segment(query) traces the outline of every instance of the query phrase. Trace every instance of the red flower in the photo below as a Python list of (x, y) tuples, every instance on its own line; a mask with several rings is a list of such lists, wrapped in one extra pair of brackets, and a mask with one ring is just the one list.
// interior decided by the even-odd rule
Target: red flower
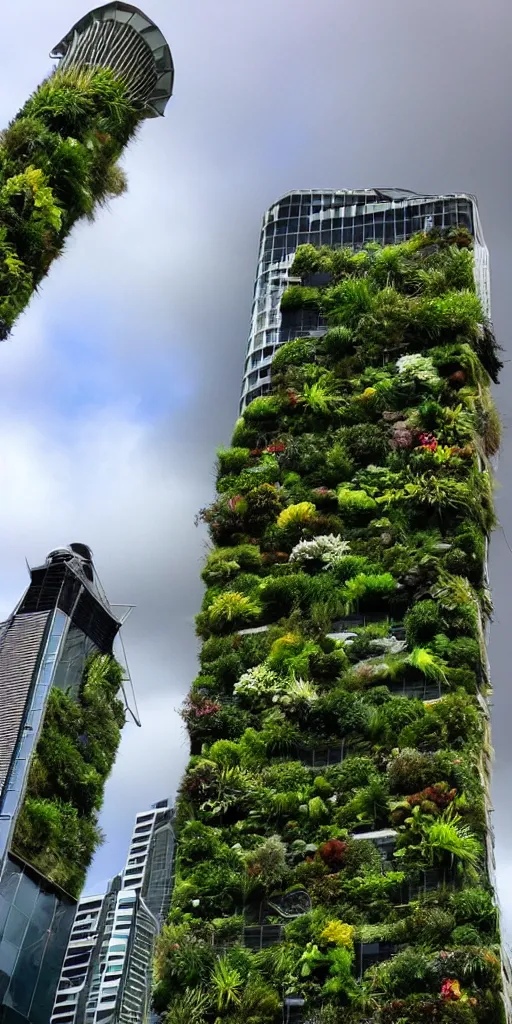
[(461, 997), (460, 982), (455, 979), (445, 979), (442, 984), (441, 989), (441, 997), (448, 1001), (458, 1001)]
[(299, 397), (298, 393), (293, 389), (289, 389), (287, 392), (287, 396), (289, 400), (290, 404), (295, 405), (298, 403)]
[(438, 446), (438, 442), (434, 435), (427, 433), (423, 433), (419, 435), (419, 441), (422, 447), (435, 452)]
[(319, 855), (323, 862), (333, 868), (340, 868), (344, 861), (347, 844), (341, 840), (333, 839), (321, 844), (318, 850)]
[(255, 448), (257, 449), (250, 450), (250, 455), (256, 457), (261, 455), (262, 453), (262, 449), (261, 449)]
[(266, 447), (265, 451), (272, 454), (276, 454), (284, 452), (286, 448), (285, 444), (281, 442), (278, 442), (274, 444)]
[(235, 497), (228, 500), (228, 507), (231, 511), (235, 511), (240, 502), (243, 501), (243, 496), (239, 495)]

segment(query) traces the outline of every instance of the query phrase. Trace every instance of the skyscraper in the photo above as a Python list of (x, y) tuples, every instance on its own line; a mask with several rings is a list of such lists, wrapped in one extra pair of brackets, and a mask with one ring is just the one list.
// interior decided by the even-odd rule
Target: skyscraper
[(182, 712), (191, 738), (191, 762), (181, 785), (176, 814), (179, 853), (169, 927), (160, 942), (156, 964), (155, 1008), (172, 1019), (204, 1022), (219, 1009), (226, 1024), (253, 1018), (309, 1024), (394, 1024), (398, 1020), (501, 1024), (512, 1021), (509, 960), (501, 947), (496, 901), (490, 800), (489, 675), (485, 634), (491, 609), (487, 571), (487, 545), (494, 523), (491, 461), (500, 444), (499, 419), (489, 390), (502, 368), (489, 314), (489, 264), (475, 200), (470, 196), (420, 196), (389, 188), (355, 192), (293, 192), (270, 208), (264, 220), (240, 416), (229, 448), (218, 451), (217, 498), (200, 513), (214, 544), (201, 575), (207, 588), (197, 625), (201, 667)]
[(253, 398), (268, 393), (270, 389), (270, 372), (273, 355), (280, 345), (294, 337), (321, 334), (323, 325), (316, 311), (303, 310), (298, 318), (283, 321), (280, 304), (289, 280), (289, 270), (298, 246), (305, 244), (359, 249), (367, 242), (375, 241), (386, 245), (400, 242), (419, 231), (463, 225), (472, 233), (475, 244), (475, 264), (481, 298), (487, 313), (490, 307), (489, 264), (475, 197), (463, 193), (443, 196), (423, 195), (396, 188), (375, 188), (358, 190), (298, 190), (290, 192), (274, 203), (265, 213), (262, 224), (250, 331), (243, 377), (240, 407), (242, 411)]
[(96, 843), (96, 809), (101, 801), (103, 784), (115, 757), (125, 711), (117, 695), (123, 676), (112, 656), (113, 644), (121, 624), (109, 604), (97, 576), (89, 547), (79, 543), (51, 552), (43, 565), (31, 570), (29, 587), (0, 632), (0, 1020), (47, 1024), (82, 881)]
[(155, 940), (166, 918), (171, 898), (174, 849), (173, 810), (169, 800), (162, 800), (149, 810), (137, 814), (125, 868), (121, 878), (115, 880), (106, 896), (85, 896), (79, 903), (62, 971), (50, 1024), (144, 1024), (148, 1018), (152, 980), (152, 964)]

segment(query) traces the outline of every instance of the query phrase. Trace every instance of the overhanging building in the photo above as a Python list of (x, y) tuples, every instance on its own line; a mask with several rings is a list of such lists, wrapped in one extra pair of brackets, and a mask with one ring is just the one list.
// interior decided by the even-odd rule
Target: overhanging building
[(112, 654), (114, 640), (121, 624), (109, 604), (96, 574), (90, 549), (81, 543), (50, 552), (43, 565), (32, 569), (29, 587), (10, 618), (1, 626), (0, 641), (0, 1021), (4, 1024), (47, 1024), (76, 908), (76, 900), (43, 874), (18, 856), (13, 841), (17, 821), (22, 809), (32, 759), (43, 728), (46, 707), (51, 688), (56, 687), (73, 695), (78, 694), (87, 661), (92, 654)]
[(250, 331), (243, 377), (240, 406), (241, 411), (255, 398), (270, 391), (270, 372), (273, 354), (280, 345), (296, 337), (322, 334), (326, 327), (314, 311), (301, 310), (298, 316), (284, 316), (280, 308), (282, 295), (290, 283), (289, 270), (298, 246), (305, 244), (319, 246), (361, 248), (365, 243), (374, 241), (384, 244), (392, 244), (405, 240), (419, 231), (456, 226), (465, 226), (475, 239), (475, 259), (480, 295), (487, 313), (490, 307), (489, 263), (475, 197), (464, 193), (439, 196), (418, 194), (395, 187), (355, 190), (296, 190), (286, 194), (266, 211), (262, 224)]

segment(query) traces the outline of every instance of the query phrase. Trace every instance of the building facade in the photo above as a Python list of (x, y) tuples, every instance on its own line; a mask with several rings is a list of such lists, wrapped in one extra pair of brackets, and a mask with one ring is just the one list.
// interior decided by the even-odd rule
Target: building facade
[[(294, 191), (272, 206), (264, 219), (241, 407), (230, 448), (218, 452), (216, 499), (200, 513), (214, 543), (201, 576), (208, 587), (196, 624), (202, 643), (199, 673), (183, 710), (191, 741), (192, 760), (180, 787), (177, 882), (170, 929), (165, 933), (157, 966), (155, 1006), (178, 1018), (241, 964), (238, 946), (265, 952), (237, 980), (237, 1008), (225, 1012), (226, 1022), (257, 1016), (261, 989), (270, 1018), (312, 1024), (344, 1018), (358, 1024), (429, 1019), (503, 1024), (512, 1020), (510, 963), (501, 943), (495, 888), (490, 792), (489, 702), (491, 683), (486, 647), (490, 607), (486, 552), (493, 525), (492, 460), (499, 447), (499, 422), (490, 392), (502, 366), (490, 319), (489, 262), (475, 200), (471, 195), (423, 196), (392, 188), (356, 192)], [(192, 979), (184, 966), (188, 943), (197, 966)]]
[(110, 606), (96, 574), (90, 549), (81, 543), (49, 553), (44, 565), (31, 570), (29, 587), (8, 621), (1, 626), (0, 647), (0, 1020), (46, 1024), (52, 1005), (76, 907), (76, 900), (35, 864), (29, 864), (19, 855), (16, 827), (23, 809), (32, 762), (43, 731), (46, 710), (51, 691), (56, 688), (77, 699), (87, 662), (95, 655), (111, 655), (120, 624)]
[(114, 882), (106, 896), (86, 896), (80, 901), (64, 963), (50, 1024), (145, 1024), (149, 1017), (152, 982), (152, 964), (155, 940), (167, 916), (171, 896), (174, 852), (173, 812), (169, 800), (162, 800), (149, 810), (137, 814), (126, 863), (122, 876)]
[(305, 244), (319, 246), (361, 248), (365, 243), (375, 241), (386, 245), (400, 242), (419, 231), (461, 225), (467, 227), (475, 239), (475, 259), (481, 297), (488, 312), (490, 307), (489, 263), (475, 198), (465, 193), (441, 196), (423, 195), (394, 188), (376, 189), (357, 190), (298, 190), (288, 193), (272, 205), (264, 215), (261, 233), (250, 332), (243, 376), (240, 405), (241, 412), (252, 399), (270, 391), (270, 371), (273, 355), (279, 346), (292, 338), (322, 333), (322, 322), (315, 313), (302, 311), (299, 320), (283, 320), (280, 305), (282, 296), (289, 283), (289, 270), (298, 246)]

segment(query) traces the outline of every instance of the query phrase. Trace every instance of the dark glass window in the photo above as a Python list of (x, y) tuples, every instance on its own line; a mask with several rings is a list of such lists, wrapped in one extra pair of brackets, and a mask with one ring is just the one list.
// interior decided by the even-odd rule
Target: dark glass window
[(21, 875), (20, 882), (14, 900), (14, 906), (21, 912), (29, 917), (32, 915), (38, 895), (38, 889), (30, 879), (25, 875)]
[(11, 906), (5, 927), (4, 934), (4, 940), (17, 946), (21, 946), (27, 927), (28, 921), (28, 917), (20, 912), (15, 906)]

